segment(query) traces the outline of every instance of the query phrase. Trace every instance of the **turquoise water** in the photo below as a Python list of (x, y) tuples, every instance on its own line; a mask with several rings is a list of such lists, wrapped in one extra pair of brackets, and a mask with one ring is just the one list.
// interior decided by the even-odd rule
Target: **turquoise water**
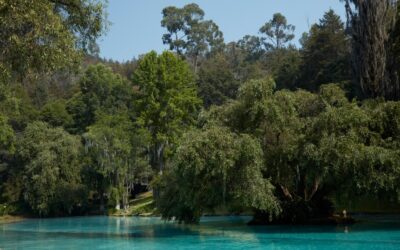
[(35, 249), (147, 249), (151, 250), (206, 249), (228, 250), (245, 249), (345, 249), (400, 249), (400, 217), (364, 217), (364, 221), (349, 227), (337, 226), (263, 226), (251, 227), (244, 224), (250, 219), (246, 217), (205, 217), (198, 226), (186, 226), (169, 222), (167, 223), (157, 218), (138, 218), (134, 217), (124, 218), (102, 217), (76, 217), (74, 218), (64, 218), (36, 220), (29, 220), (17, 223), (0, 225), (0, 249), (22, 249), (26, 250)]

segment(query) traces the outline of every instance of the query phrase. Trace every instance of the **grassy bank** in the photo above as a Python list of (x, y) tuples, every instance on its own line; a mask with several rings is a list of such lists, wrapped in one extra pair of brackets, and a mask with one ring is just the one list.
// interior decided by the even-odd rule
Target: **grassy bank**
[(0, 224), (4, 224), (9, 223), (18, 222), (26, 219), (25, 217), (19, 216), (3, 215), (5, 216), (0, 216)]
[(149, 191), (141, 194), (134, 199), (130, 201), (129, 206), (127, 209), (122, 209), (111, 214), (114, 216), (158, 216), (159, 214), (155, 206), (153, 198), (153, 195), (151, 191)]

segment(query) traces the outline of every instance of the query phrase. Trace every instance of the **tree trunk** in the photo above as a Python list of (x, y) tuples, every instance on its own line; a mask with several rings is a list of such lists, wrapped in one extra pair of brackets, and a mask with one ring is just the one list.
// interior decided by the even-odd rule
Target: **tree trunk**
[(159, 172), (159, 174), (162, 174), (164, 167), (165, 163), (164, 162), (164, 143), (157, 143), (152, 147), (150, 161), (150, 165), (152, 166), (153, 170), (155, 170)]
[[(398, 1), (388, 0), (346, 0), (346, 9), (351, 29), (352, 38), (352, 61), (354, 77), (356, 82), (360, 87), (364, 96), (369, 98), (382, 97), (392, 99), (400, 94), (399, 90), (398, 75), (392, 74), (393, 70), (397, 72), (399, 70), (389, 67), (392, 62), (390, 58), (391, 52), (391, 47), (389, 41), (391, 31), (394, 27), (395, 21), (394, 11)], [(354, 11), (352, 8), (351, 1), (354, 5)]]
[(161, 143), (158, 145), (157, 154), (159, 170), (159, 173), (161, 176), (164, 169), (164, 145), (165, 144)]

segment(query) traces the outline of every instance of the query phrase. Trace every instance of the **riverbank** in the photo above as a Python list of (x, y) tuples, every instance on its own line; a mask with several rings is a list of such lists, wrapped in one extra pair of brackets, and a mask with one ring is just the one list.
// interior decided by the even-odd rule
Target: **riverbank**
[(110, 215), (113, 216), (121, 217), (126, 216), (138, 216), (145, 217), (160, 216), (160, 215), (157, 210), (154, 202), (153, 195), (151, 191), (147, 192), (146, 192), (139, 195), (134, 199), (130, 201), (129, 206), (127, 209), (123, 209), (112, 212)]
[(18, 222), (28, 219), (26, 217), (20, 216), (16, 216), (6, 215), (4, 216), (0, 216), (0, 224), (4, 224)]
[[(161, 216), (156, 207), (154, 201), (153, 197), (153, 193), (150, 191), (139, 195), (134, 199), (129, 202), (129, 207), (126, 209), (116, 210), (109, 213), (110, 216), (123, 217), (131, 216), (146, 217), (159, 217)], [(339, 215), (333, 215), (333, 216), (322, 218), (314, 218), (297, 224), (312, 225), (348, 225), (353, 224), (357, 221), (351, 217), (343, 217)], [(282, 221), (268, 222), (268, 220), (263, 219), (259, 220), (256, 218), (254, 218), (247, 224), (252, 225), (288, 225), (293, 223), (286, 222)], [(208, 217), (221, 216), (231, 216), (228, 211), (222, 210), (220, 211), (216, 211), (212, 214), (204, 214), (202, 215)], [(238, 214), (239, 215), (248, 215), (253, 216), (249, 211), (248, 213)]]

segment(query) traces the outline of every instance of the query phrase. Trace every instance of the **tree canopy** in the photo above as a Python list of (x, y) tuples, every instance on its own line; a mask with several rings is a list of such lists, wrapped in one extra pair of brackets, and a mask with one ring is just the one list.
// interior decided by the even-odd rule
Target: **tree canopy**
[[(0, 207), (4, 213), (46, 217), (55, 216), (95, 214), (134, 214), (141, 213), (161, 215), (164, 219), (196, 224), (204, 214), (253, 214), (253, 223), (305, 223), (338, 220), (337, 209), (367, 194), (372, 203), (387, 202), (400, 210), (400, 112), (399, 91), (400, 6), (398, 1), (344, 0), (348, 15), (347, 26), (333, 10), (328, 10), (295, 44), (294, 27), (283, 14), (276, 13), (260, 28), (258, 34), (246, 34), (239, 40), (225, 42), (217, 24), (196, 4), (188, 4), (182, 7), (168, 6), (162, 10), (161, 25), (166, 31), (161, 38), (168, 50), (159, 54), (152, 51), (124, 63), (99, 57), (96, 39), (107, 30), (106, 2), (101, 0), (0, 0)], [(144, 205), (134, 209), (136, 195), (143, 195)]]
[(260, 29), (259, 32), (267, 36), (263, 38), (264, 44), (267, 49), (280, 49), (284, 47), (287, 43), (294, 39), (294, 34), (295, 26), (287, 23), (287, 18), (280, 13), (275, 13), (272, 19), (264, 24)]
[(164, 152), (169, 146), (174, 144), (177, 136), (193, 124), (201, 101), (197, 96), (193, 75), (187, 63), (170, 52), (165, 52), (158, 56), (156, 52), (150, 52), (140, 60), (138, 67), (133, 76), (133, 83), (139, 87), (138, 99), (136, 104), (139, 110), (137, 121), (140, 125), (148, 129), (152, 139), (152, 166), (160, 171), (164, 169)]
[(106, 24), (104, 10), (104, 3), (100, 1), (77, 0), (71, 1), (54, 0), (50, 1), (46, 0), (2, 0), (0, 3), (0, 44), (1, 52), (0, 61), (1, 77), (14, 76), (20, 78), (30, 73), (43, 73), (52, 72), (58, 69), (67, 69), (78, 65), (81, 51), (95, 51), (95, 41), (102, 33)]
[(269, 212), (276, 216), (280, 211), (280, 206), (273, 194), (274, 189), (270, 182), (262, 177), (263, 165), (262, 151), (259, 143), (248, 135), (236, 135), (227, 129), (219, 127), (210, 127), (200, 131), (191, 131), (184, 136), (178, 148), (172, 169), (168, 172), (159, 185), (162, 191), (158, 204), (160, 210), (163, 216), (168, 219), (175, 218), (180, 221), (189, 223), (198, 222), (203, 212), (211, 212), (223, 208), (227, 209), (242, 210), (246, 208), (254, 208)]

